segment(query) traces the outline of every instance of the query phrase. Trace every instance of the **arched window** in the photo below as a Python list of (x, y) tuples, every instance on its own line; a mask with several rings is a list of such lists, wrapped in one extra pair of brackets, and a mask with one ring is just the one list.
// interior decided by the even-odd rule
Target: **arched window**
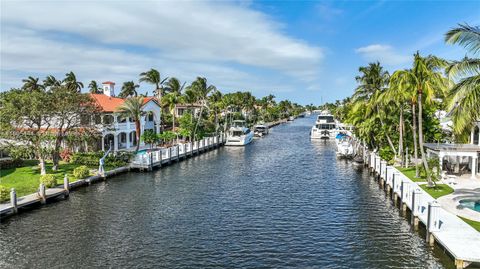
[(127, 137), (126, 133), (122, 133), (124, 132), (118, 134), (118, 149), (125, 149), (127, 146)]
[(110, 147), (111, 146), (113, 151), (114, 143), (114, 135), (112, 134), (109, 134), (105, 135), (103, 139), (104, 143), (104, 150), (107, 151)]
[(127, 117), (126, 117), (122, 115), (118, 115), (117, 118), (117, 122), (120, 123), (125, 123), (127, 121)]
[(133, 131), (129, 133), (129, 141), (130, 141), (132, 146), (136, 146), (137, 145), (136, 132), (137, 131)]

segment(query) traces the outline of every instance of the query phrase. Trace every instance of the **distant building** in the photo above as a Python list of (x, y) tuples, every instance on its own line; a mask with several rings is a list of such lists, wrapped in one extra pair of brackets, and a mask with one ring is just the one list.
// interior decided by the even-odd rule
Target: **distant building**
[(199, 116), (202, 105), (198, 104), (194, 103), (196, 104), (178, 104), (175, 109), (175, 117), (179, 118), (180, 117), (185, 113), (189, 112), (187, 111), (192, 111), (195, 118), (196, 118)]

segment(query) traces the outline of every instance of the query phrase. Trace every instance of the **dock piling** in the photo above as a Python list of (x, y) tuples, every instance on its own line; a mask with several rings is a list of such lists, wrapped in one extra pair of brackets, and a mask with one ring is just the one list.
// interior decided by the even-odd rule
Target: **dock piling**
[(18, 212), (17, 201), (17, 197), (16, 192), (14, 188), (11, 188), (10, 197), (10, 202), (12, 207), (13, 213), (17, 213)]
[(44, 184), (42, 183), (40, 183), (39, 190), (39, 195), (41, 199), (41, 203), (44, 204), (46, 203), (46, 188)]
[(69, 180), (67, 174), (65, 174), (64, 179), (64, 183), (65, 197), (68, 197), (69, 195)]

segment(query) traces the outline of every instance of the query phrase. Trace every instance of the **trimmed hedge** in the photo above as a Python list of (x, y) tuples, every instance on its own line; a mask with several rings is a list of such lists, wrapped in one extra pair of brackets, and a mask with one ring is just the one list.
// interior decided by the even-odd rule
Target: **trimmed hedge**
[(13, 168), (22, 167), (24, 162), (23, 161), (22, 159), (3, 159), (1, 160), (0, 161), (0, 169), (9, 169)]
[(88, 177), (90, 174), (90, 172), (87, 166), (83, 165), (78, 167), (73, 170), (73, 176), (77, 179), (82, 179)]
[(6, 201), (10, 200), (10, 193), (7, 187), (0, 185), (0, 202)]
[[(99, 164), (99, 160), (103, 157), (104, 153), (102, 152), (88, 152), (86, 153), (74, 153), (71, 158), (71, 163), (93, 167), (98, 166)], [(131, 153), (127, 153), (118, 153), (117, 155), (109, 154), (105, 159), (105, 166), (112, 167), (119, 167), (124, 166), (128, 164), (131, 157)]]
[(57, 183), (55, 176), (52, 174), (45, 174), (47, 175), (42, 175), (40, 178), (40, 183), (42, 183), (48, 188), (54, 187), (58, 184)]

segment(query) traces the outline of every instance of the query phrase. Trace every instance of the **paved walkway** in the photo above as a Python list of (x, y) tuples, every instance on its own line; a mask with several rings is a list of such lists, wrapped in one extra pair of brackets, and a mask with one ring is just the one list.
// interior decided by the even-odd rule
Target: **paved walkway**
[(450, 182), (445, 182), (454, 189), (454, 193), (438, 198), (437, 200), (445, 210), (462, 217), (472, 220), (480, 222), (480, 213), (472, 209), (461, 206), (459, 202), (464, 199), (475, 200), (480, 200), (480, 178), (476, 179), (472, 179), (469, 174), (464, 176), (455, 178)]

